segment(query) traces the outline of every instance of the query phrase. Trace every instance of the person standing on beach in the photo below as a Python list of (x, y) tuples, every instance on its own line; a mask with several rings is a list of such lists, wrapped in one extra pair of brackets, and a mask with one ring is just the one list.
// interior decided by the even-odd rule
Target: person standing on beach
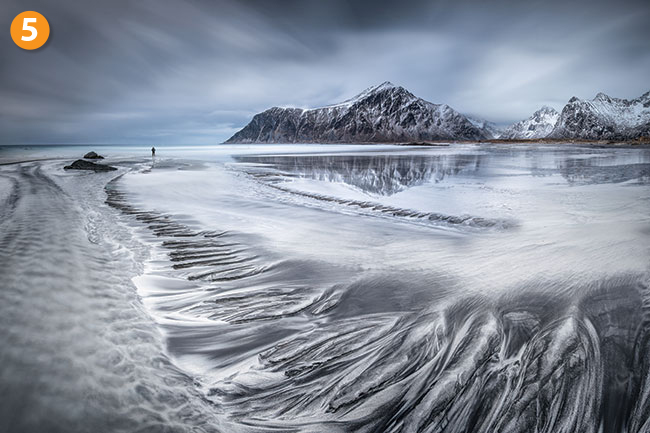
[(155, 147), (152, 147), (151, 150), (152, 154), (152, 158), (155, 157), (155, 153), (156, 151)]

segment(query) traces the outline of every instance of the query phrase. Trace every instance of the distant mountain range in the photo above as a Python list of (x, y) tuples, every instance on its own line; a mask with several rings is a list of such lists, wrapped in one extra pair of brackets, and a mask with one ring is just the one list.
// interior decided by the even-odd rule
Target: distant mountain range
[(552, 131), (560, 115), (556, 110), (550, 107), (544, 106), (530, 117), (524, 120), (518, 122), (508, 127), (496, 138), (505, 139), (535, 139), (547, 137)]
[(499, 137), (502, 133), (502, 131), (496, 123), (481, 119), (473, 118), (475, 117), (466, 116), (469, 121), (483, 132), (488, 139), (495, 138)]
[(650, 92), (647, 92), (638, 98), (630, 100), (610, 97), (601, 92), (591, 101), (581, 100), (576, 97), (571, 98), (560, 114), (559, 118), (548, 137), (559, 138), (569, 137), (574, 138), (620, 140), (650, 136)]
[(612, 98), (600, 93), (590, 102), (573, 97), (560, 113), (549, 107), (543, 107), (528, 118), (501, 130), (494, 123), (464, 115), (445, 104), (435, 104), (417, 97), (402, 87), (386, 82), (369, 88), (353, 98), (338, 104), (311, 109), (273, 107), (254, 116), (250, 123), (230, 138), (225, 143), (365, 143), (414, 142), (444, 140), (535, 139), (542, 138), (573, 139), (571, 138), (625, 140), (650, 135), (650, 92), (632, 100)]

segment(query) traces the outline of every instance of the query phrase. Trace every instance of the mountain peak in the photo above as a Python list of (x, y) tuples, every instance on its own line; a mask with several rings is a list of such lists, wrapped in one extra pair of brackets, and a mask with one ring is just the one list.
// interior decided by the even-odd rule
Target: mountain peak
[(539, 113), (541, 114), (550, 113), (548, 114), (553, 114), (557, 113), (557, 109), (556, 111), (554, 108), (544, 105), (542, 107), (535, 112), (535, 114)]
[(381, 90), (385, 89), (398, 87), (399, 86), (395, 86), (392, 82), (388, 81), (385, 81), (380, 84), (371, 88), (377, 91), (377, 90)]
[(589, 103), (566, 104), (550, 137), (555, 138), (575, 138), (595, 140), (599, 139), (618, 140), (635, 139), (646, 134), (650, 120), (650, 92), (638, 98), (629, 100), (628, 99), (611, 97), (601, 92)]
[(528, 118), (514, 124), (505, 129), (499, 138), (512, 139), (534, 139), (546, 137), (553, 129), (557, 120), (560, 115), (554, 108), (547, 106), (543, 106), (536, 111)]
[(353, 98), (353, 100), (360, 99), (365, 96), (375, 94), (387, 90), (398, 89), (405, 90), (404, 88), (395, 85), (389, 81), (386, 81), (378, 85), (369, 87)]
[(357, 95), (341, 103), (332, 105), (331, 107), (339, 107), (344, 106), (349, 107), (358, 102), (379, 94), (387, 93), (394, 94), (399, 94), (409, 99), (417, 97), (401, 86), (397, 86), (388, 81), (386, 81), (378, 85), (370, 87), (366, 89)]
[(611, 100), (611, 98), (607, 95), (602, 92), (599, 92), (594, 99), (595, 100), (610, 102)]
[(650, 101), (650, 91), (649, 91), (645, 93), (638, 98), (641, 102), (646, 102)]

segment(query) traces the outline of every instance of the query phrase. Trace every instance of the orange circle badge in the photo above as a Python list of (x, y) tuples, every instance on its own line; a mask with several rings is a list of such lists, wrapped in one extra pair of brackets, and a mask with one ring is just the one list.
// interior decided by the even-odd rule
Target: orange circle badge
[(14, 42), (20, 47), (27, 50), (33, 50), (39, 48), (48, 40), (50, 32), (49, 24), (45, 17), (38, 12), (30, 11), (25, 11), (15, 17), (11, 25), (11, 35)]

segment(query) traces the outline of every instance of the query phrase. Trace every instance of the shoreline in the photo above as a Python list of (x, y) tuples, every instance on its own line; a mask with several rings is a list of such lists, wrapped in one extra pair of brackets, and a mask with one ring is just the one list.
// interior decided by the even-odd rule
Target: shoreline
[[(188, 429), (209, 433), (226, 430), (219, 416), (193, 385), (195, 378), (175, 364), (155, 319), (142, 302), (132, 278), (142, 274), (143, 264), (149, 257), (149, 248), (135, 237), (114, 211), (105, 205), (106, 176), (58, 176), (63, 170), (51, 162), (67, 158), (47, 158), (30, 161), (6, 162), (1, 174), (9, 179), (7, 206), (2, 208), (3, 251), (0, 255), (5, 266), (2, 276), (5, 283), (1, 324), (11, 331), (0, 339), (3, 344), (3, 388), (11, 397), (3, 407), (3, 413), (18, 413), (29, 403), (29, 417), (21, 415), (11, 419), (13, 431), (126, 432), (147, 426), (156, 431), (165, 430), (170, 425), (182, 425)], [(150, 413), (150, 405), (156, 405), (157, 413)], [(133, 412), (142, 413), (137, 419), (132, 417)]]
[(284, 142), (228, 143), (220, 143), (216, 146), (223, 145), (311, 145), (388, 145), (422, 147), (449, 147), (455, 144), (500, 144), (523, 145), (578, 145), (601, 148), (650, 148), (650, 141), (630, 140), (598, 140), (576, 139), (524, 139), (518, 140), (502, 139), (480, 140), (442, 140), (428, 141), (406, 142), (359, 142), (353, 143), (331, 142), (283, 143)]
[[(514, 147), (527, 147), (532, 150), (540, 148), (548, 145), (560, 147), (570, 145), (584, 148), (605, 149), (650, 149), (650, 141), (623, 141), (601, 140), (584, 140), (580, 139), (568, 140), (544, 139), (512, 140), (507, 140), (495, 139), (493, 140), (471, 141), (433, 141), (411, 142), (375, 142), (353, 143), (238, 143), (233, 145), (311, 145), (347, 145), (351, 146), (364, 145), (389, 145), (403, 147), (438, 148), (449, 148), (456, 144), (461, 145), (482, 145), (487, 144), (502, 145), (510, 145)], [(59, 157), (30, 158), (26, 155), (27, 160), (19, 157), (9, 158), (0, 158), (0, 167), (26, 163), (52, 161), (73, 161), (76, 157)], [(226, 143), (221, 143), (212, 146), (220, 146)]]
[(61, 160), (65, 160), (66, 158), (51, 157), (49, 158), (27, 159), (28, 160), (23, 159), (19, 159), (13, 160), (8, 161), (0, 159), (0, 166), (5, 166), (24, 163), (37, 162), (50, 161)]

